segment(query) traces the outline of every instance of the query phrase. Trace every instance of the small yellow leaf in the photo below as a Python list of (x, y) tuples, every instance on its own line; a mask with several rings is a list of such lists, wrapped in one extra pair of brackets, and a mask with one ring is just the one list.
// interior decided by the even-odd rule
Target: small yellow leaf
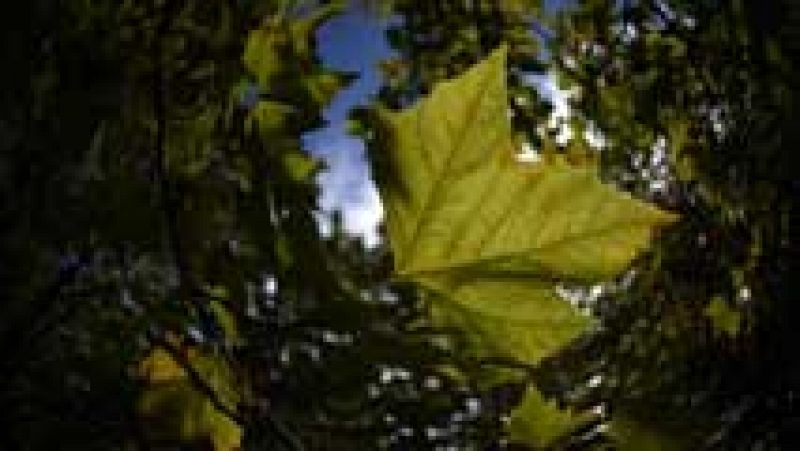
[(741, 313), (737, 310), (730, 307), (722, 297), (715, 296), (707, 306), (704, 312), (707, 318), (711, 321), (712, 325), (717, 332), (734, 338), (740, 332), (741, 318)]

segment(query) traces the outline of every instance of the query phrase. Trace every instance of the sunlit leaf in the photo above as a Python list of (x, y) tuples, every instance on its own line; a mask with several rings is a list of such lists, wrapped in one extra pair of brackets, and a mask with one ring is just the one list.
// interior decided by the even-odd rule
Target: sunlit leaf
[(283, 163), (287, 173), (292, 179), (299, 182), (308, 181), (316, 172), (320, 167), (320, 162), (316, 159), (300, 152), (286, 152), (283, 157)]
[(530, 387), (526, 393), (522, 401), (512, 412), (507, 428), (510, 440), (531, 445), (538, 449), (546, 447), (558, 439), (568, 434), (590, 418), (591, 413), (579, 414), (565, 408), (559, 408), (554, 400), (548, 401), (535, 387)]
[(723, 298), (718, 296), (713, 298), (706, 308), (704, 312), (710, 321), (715, 330), (719, 333), (734, 337), (739, 333), (741, 322), (741, 314), (738, 310), (731, 308)]
[(290, 106), (275, 102), (262, 100), (256, 103), (248, 118), (256, 128), (263, 139), (268, 140), (272, 140), (284, 133), (284, 129), (295, 109)]
[(263, 87), (269, 87), (272, 80), (276, 75), (280, 69), (281, 56), (278, 47), (282, 38), (280, 34), (275, 32), (273, 28), (269, 27), (263, 27), (250, 32), (245, 47), (243, 58), (245, 66), (256, 78), (259, 85)]
[(237, 341), (239, 337), (238, 329), (235, 316), (231, 312), (226, 302), (220, 299), (212, 299), (208, 304), (225, 336), (228, 340)]
[(434, 317), (473, 336), (477, 355), (504, 354), (533, 363), (572, 340), (586, 328), (590, 321), (556, 296), (553, 288), (560, 281), (591, 283), (618, 275), (646, 247), (656, 227), (673, 222), (675, 217), (599, 182), (593, 167), (575, 168), (559, 158), (531, 165), (516, 161), (508, 112), (504, 48), (499, 50), (457, 79), (438, 85), (429, 97), (401, 113), (379, 111), (384, 134), (380, 137), (383, 153), (376, 155), (376, 176), (386, 210), (386, 222), (398, 278), (414, 281), (439, 294), (434, 299)]
[(255, 77), (257, 82), (263, 89), (268, 90), (273, 87), (276, 80), (286, 76), (289, 69), (299, 69), (298, 78), (302, 76), (314, 99), (324, 94), (328, 98), (345, 83), (346, 77), (338, 73), (327, 71), (309, 71), (316, 59), (313, 44), (316, 30), (327, 19), (343, 10), (344, 2), (337, 1), (317, 8), (306, 17), (293, 19), (274, 17), (261, 27), (250, 32), (247, 39), (243, 56), (244, 65)]
[[(149, 433), (159, 439), (174, 438), (189, 442), (207, 439), (213, 443), (216, 450), (231, 450), (238, 449), (241, 437), (241, 430), (235, 422), (219, 410), (208, 398), (206, 394), (198, 391), (185, 369), (164, 349), (156, 348), (139, 365), (139, 373), (148, 384), (139, 401), (139, 413), (149, 420)], [(194, 370), (202, 377), (204, 382), (227, 408), (234, 410), (239, 399), (239, 395), (230, 369), (225, 361), (213, 356), (202, 355), (190, 348), (187, 352), (187, 359)]]

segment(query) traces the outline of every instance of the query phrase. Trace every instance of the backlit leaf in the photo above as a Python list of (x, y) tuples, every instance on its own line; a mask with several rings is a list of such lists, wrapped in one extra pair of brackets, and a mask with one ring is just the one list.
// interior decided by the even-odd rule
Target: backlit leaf
[(534, 165), (517, 162), (508, 113), (505, 64), (506, 50), (501, 48), (457, 79), (438, 85), (426, 99), (399, 113), (379, 110), (381, 154), (376, 155), (376, 175), (386, 211), (386, 223), (398, 278), (414, 281), (440, 295), (433, 300), (434, 318), (472, 334), (478, 355), (504, 354), (533, 364), (578, 336), (590, 321), (555, 295), (554, 288), (558, 282), (588, 283), (607, 279), (620, 273), (647, 245), (656, 227), (673, 222), (675, 217), (600, 182), (592, 166), (576, 168), (555, 157)]
[[(207, 439), (214, 443), (214, 450), (231, 450), (238, 449), (242, 431), (235, 422), (216, 408), (206, 395), (195, 388), (184, 367), (177, 363), (167, 351), (161, 348), (156, 348), (139, 365), (139, 373), (148, 384), (139, 401), (139, 412), (148, 420), (148, 431), (157, 439), (177, 439), (190, 442)], [(189, 363), (223, 404), (233, 411), (240, 397), (231, 371), (224, 360), (218, 357), (198, 354), (197, 350), (189, 348), (187, 355)]]
[(722, 297), (716, 296), (711, 301), (706, 307), (704, 311), (706, 317), (710, 320), (712, 325), (717, 333), (724, 334), (731, 337), (735, 337), (739, 333), (741, 324), (741, 313), (737, 310), (730, 307)]
[(591, 413), (579, 414), (567, 409), (562, 409), (558, 407), (555, 401), (547, 401), (540, 391), (530, 386), (520, 405), (512, 412), (507, 428), (510, 440), (517, 442), (533, 445), (537, 449), (546, 447), (556, 440), (570, 433), (590, 418)]

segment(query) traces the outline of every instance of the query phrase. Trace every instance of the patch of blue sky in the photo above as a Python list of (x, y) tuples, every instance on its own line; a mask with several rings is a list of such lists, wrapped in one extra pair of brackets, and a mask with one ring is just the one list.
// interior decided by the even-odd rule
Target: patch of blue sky
[(376, 246), (379, 242), (378, 228), (383, 216), (382, 206), (366, 160), (364, 142), (347, 134), (346, 125), (348, 111), (355, 106), (368, 103), (380, 88), (381, 80), (377, 67), (378, 62), (393, 55), (383, 34), (387, 23), (373, 15), (355, 7), (325, 23), (318, 32), (319, 53), (325, 65), (333, 69), (357, 73), (358, 77), (345, 89), (339, 93), (323, 114), (328, 123), (324, 128), (304, 135), (304, 145), (311, 153), (325, 161), (327, 170), (320, 174), (318, 181), (322, 190), (320, 202), (320, 227), (325, 233), (332, 212), (341, 211), (346, 232), (363, 237), (367, 246)]

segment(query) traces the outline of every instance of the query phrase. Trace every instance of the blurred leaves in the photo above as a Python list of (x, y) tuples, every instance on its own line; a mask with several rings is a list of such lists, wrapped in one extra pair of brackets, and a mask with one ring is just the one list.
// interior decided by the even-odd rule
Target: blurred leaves
[[(324, 124), (322, 111), (353, 75), (325, 69), (316, 55), (315, 31), (346, 3), (313, 1), (203, 2), (198, 0), (55, 2), (32, 0), (0, 18), (4, 67), (0, 97), (0, 284), (3, 306), (0, 338), (4, 384), (0, 397), (4, 449), (47, 449), (74, 445), (86, 449), (257, 449), (492, 448), (506, 435), (535, 447), (611, 446), (619, 449), (796, 448), (798, 402), (796, 235), (796, 72), (799, 8), (789, 0), (773, 2), (573, 2), (556, 18), (542, 18), (540, 1), (386, 1), (389, 41), (398, 53), (381, 65), (386, 79), (378, 97), (392, 111), (378, 113), (383, 130), (355, 120), (353, 129), (367, 141), (389, 211), (387, 226), (395, 256), (347, 236), (334, 215), (328, 236), (319, 235), (315, 175), (323, 168), (303, 150), (301, 135)], [(565, 145), (555, 144), (548, 105), (527, 76), (547, 70), (570, 90), (568, 126), (575, 137)], [(635, 197), (681, 213), (682, 220), (645, 252), (653, 224), (674, 220)], [(411, 284), (389, 279), (392, 257), (402, 276), (427, 288), (423, 298)], [(593, 148), (587, 134), (604, 139), (602, 152)], [(495, 49), (505, 43), (509, 70)], [(510, 425), (502, 433), (501, 415), (510, 412)]]
[(139, 372), (148, 385), (141, 396), (139, 403), (139, 409), (149, 426), (150, 439), (157, 441), (177, 436), (183, 441), (191, 443), (200, 443), (206, 438), (210, 439), (215, 450), (232, 450), (239, 449), (242, 431), (237, 424), (209, 400), (209, 394), (198, 390), (198, 381), (193, 381), (186, 372), (187, 367), (196, 372), (202, 382), (224, 406), (234, 412), (240, 396), (236, 388), (237, 384), (234, 380), (226, 362), (218, 357), (202, 355), (198, 349), (186, 348), (180, 351), (186, 353), (186, 361), (181, 364), (175, 361), (172, 355), (163, 348), (155, 348), (139, 365)]

